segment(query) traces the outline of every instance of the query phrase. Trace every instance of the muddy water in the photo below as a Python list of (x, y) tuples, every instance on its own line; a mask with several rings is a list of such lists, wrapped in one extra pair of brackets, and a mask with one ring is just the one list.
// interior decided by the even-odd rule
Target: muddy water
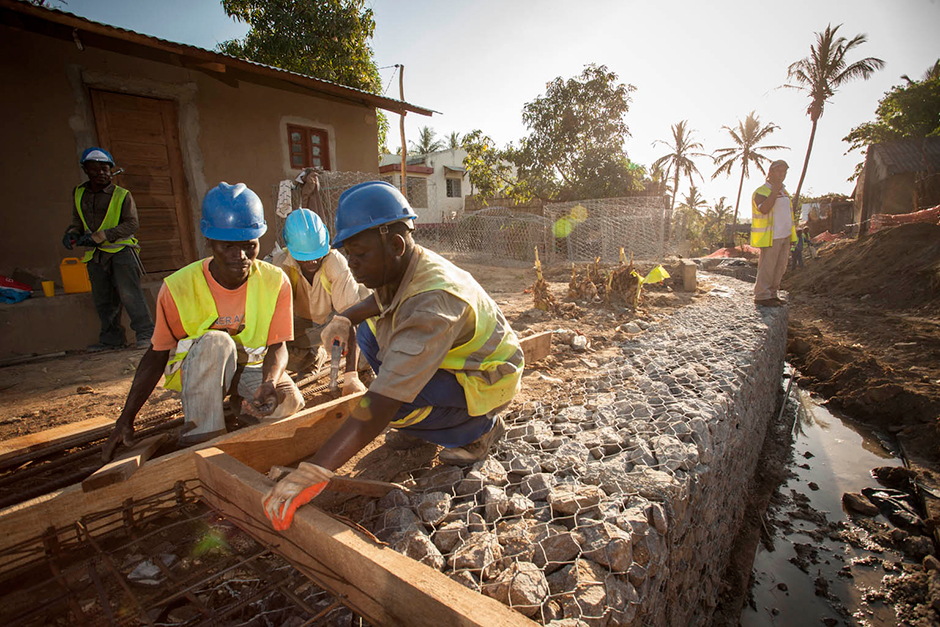
[[(842, 493), (878, 485), (869, 472), (873, 467), (902, 465), (900, 461), (870, 429), (834, 414), (818, 404), (805, 392), (795, 387), (790, 394), (797, 400), (792, 461), (789, 465), (793, 475), (780, 490), (786, 501), (768, 512), (767, 518), (778, 521), (790, 521), (793, 525), (771, 525), (775, 549), (770, 552), (763, 543), (758, 548), (753, 568), (753, 604), (745, 607), (741, 617), (742, 627), (761, 627), (773, 625), (895, 625), (897, 621), (893, 609), (872, 598), (879, 590), (881, 581), (887, 572), (883, 565), (904, 560), (903, 556), (890, 550), (873, 553), (835, 538), (835, 533), (821, 520), (814, 522), (800, 519), (800, 501), (808, 499), (809, 509), (823, 514), (829, 523), (845, 522), (865, 542), (867, 532), (856, 527), (841, 508)], [(790, 560), (801, 562), (806, 572)], [(888, 523), (880, 514), (875, 520)]]

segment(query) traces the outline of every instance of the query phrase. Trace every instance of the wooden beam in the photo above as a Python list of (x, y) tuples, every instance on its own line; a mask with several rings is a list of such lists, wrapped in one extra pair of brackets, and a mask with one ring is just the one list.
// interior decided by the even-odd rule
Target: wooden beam
[(0, 469), (16, 466), (43, 455), (83, 444), (90, 441), (107, 437), (115, 424), (115, 418), (99, 417), (56, 427), (43, 431), (14, 438), (0, 442)]
[(545, 358), (551, 353), (551, 343), (553, 331), (546, 331), (521, 339), (520, 344), (523, 350), (526, 364), (530, 364)]
[[(152, 460), (126, 481), (85, 494), (79, 484), (0, 510), (0, 572), (19, 560), (32, 548), (20, 544), (36, 539), (51, 526), (59, 528), (72, 525), (83, 516), (121, 506), (128, 499), (149, 496), (172, 488), (177, 481), (197, 478), (193, 452), (199, 448), (217, 447), (259, 471), (266, 472), (271, 465), (288, 465), (312, 455), (339, 427), (348, 415), (353, 404), (358, 402), (361, 394), (341, 398), (300, 412), (292, 416), (270, 423), (264, 423), (223, 435), (208, 442)], [(267, 458), (258, 454), (262, 447)], [(276, 446), (266, 444), (277, 441)]]
[(368, 538), (346, 524), (311, 506), (302, 507), (294, 514), (292, 526), (284, 532), (276, 532), (263, 514), (261, 501), (274, 482), (217, 449), (206, 448), (195, 453), (196, 465), (200, 480), (205, 487), (202, 498), (248, 533), (311, 573), (318, 584), (339, 597), (373, 624), (386, 625), (479, 627), (506, 626), (533, 627), (535, 623), (497, 601), (474, 592), (432, 568), (404, 556)]
[(109, 463), (108, 463), (81, 482), (83, 492), (88, 492), (118, 483), (126, 481), (165, 443), (169, 440), (169, 434), (163, 433), (144, 439)]

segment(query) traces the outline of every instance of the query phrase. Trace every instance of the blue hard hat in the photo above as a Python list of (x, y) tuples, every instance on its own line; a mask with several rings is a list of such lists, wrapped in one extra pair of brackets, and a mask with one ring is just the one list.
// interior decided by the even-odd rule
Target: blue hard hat
[(209, 239), (224, 241), (247, 241), (261, 237), (267, 230), (261, 199), (242, 182), (232, 186), (222, 181), (218, 186), (210, 190), (205, 196), (202, 203), (202, 216), (200, 227), (202, 234)]
[(407, 200), (397, 188), (384, 181), (369, 181), (354, 186), (346, 190), (340, 197), (337, 210), (335, 224), (337, 233), (332, 243), (332, 248), (340, 248), (345, 240), (364, 231), (386, 224), (416, 219), (417, 217)]
[(92, 147), (87, 149), (83, 152), (80, 160), (80, 164), (83, 164), (89, 161), (107, 163), (113, 167), (114, 165), (114, 160), (109, 152), (99, 147)]
[(328, 254), (330, 250), (329, 232), (321, 219), (315, 212), (305, 208), (301, 208), (289, 214), (283, 228), (282, 234), (291, 255), (296, 261), (310, 261), (322, 258)]

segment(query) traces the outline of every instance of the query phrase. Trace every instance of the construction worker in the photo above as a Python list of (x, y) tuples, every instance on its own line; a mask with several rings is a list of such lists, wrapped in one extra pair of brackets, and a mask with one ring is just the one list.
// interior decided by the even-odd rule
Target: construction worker
[(165, 279), (157, 299), (157, 322), (150, 350), (143, 355), (122, 412), (104, 448), (103, 457), (109, 460), (118, 444), (133, 445), (133, 419), (163, 375), (165, 388), (181, 390), (185, 422), (178, 445), (187, 446), (211, 439), (226, 432), (222, 403), (226, 394), (231, 393), (230, 406), (250, 423), (264, 417), (272, 419), (291, 415), (304, 406), (303, 396), (285, 372), (288, 357), (286, 343), (293, 338), (291, 286), (283, 270), (257, 259), (260, 238), (267, 230), (260, 198), (243, 184), (230, 185), (224, 182), (208, 192), (203, 201), (200, 228), (213, 255), (182, 268)]
[[(331, 249), (329, 234), (321, 218), (310, 209), (302, 208), (288, 214), (282, 234), (287, 247), (274, 254), (272, 263), (284, 270), (290, 280), (293, 296), (294, 328), (294, 340), (288, 343), (289, 367), (300, 373), (316, 372), (326, 360), (327, 354), (321, 344), (320, 332), (334, 314), (352, 306), (369, 296), (370, 290), (358, 284), (350, 271), (345, 257), (337, 251)], [(344, 384), (348, 389), (352, 381), (344, 379)], [(353, 354), (352, 363), (357, 360)]]
[(791, 260), (790, 261), (790, 269), (795, 270), (798, 268), (803, 268), (803, 252), (804, 246), (809, 247), (809, 236), (806, 228), (803, 227), (796, 230), (797, 238), (795, 242), (791, 242), (790, 249)]
[(784, 300), (779, 298), (778, 291), (788, 263), (790, 242), (796, 242), (796, 233), (791, 212), (790, 197), (785, 188), (784, 182), (788, 169), (787, 163), (783, 159), (772, 162), (767, 174), (766, 182), (752, 194), (752, 218), (750, 240), (750, 245), (760, 249), (758, 271), (754, 291), (755, 302), (758, 306), (775, 307), (785, 304)]
[(89, 180), (75, 188), (72, 195), (72, 220), (63, 237), (63, 245), (70, 251), (76, 245), (88, 248), (81, 260), (86, 264), (92, 289), (92, 297), (100, 322), (99, 342), (88, 346), (89, 352), (125, 347), (125, 331), (120, 322), (122, 306), (127, 310), (136, 339), (135, 348), (149, 348), (154, 325), (140, 282), (142, 267), (137, 253), (138, 243), (134, 235), (139, 225), (136, 206), (131, 192), (112, 183), (113, 159), (108, 151), (96, 146), (83, 151), (80, 163)]
[(340, 196), (333, 248), (343, 248), (355, 279), (373, 290), (373, 295), (334, 317), (322, 332), (323, 345), (346, 341), (350, 330), (358, 326), (356, 340), (377, 376), (344, 425), (305, 463), (281, 480), (265, 498), (265, 510), (277, 529), (289, 526), (294, 510), (321, 491), (332, 473), (390, 425), (399, 431), (387, 434), (387, 440), (398, 440), (398, 447), (428, 442), (446, 447), (438, 454), (442, 463), (464, 465), (484, 459), (506, 428), (498, 415), (519, 390), (524, 363), (520, 343), (500, 310), (471, 275), (415, 243), (412, 234), (416, 216), (403, 195), (389, 183), (374, 181), (353, 186)]

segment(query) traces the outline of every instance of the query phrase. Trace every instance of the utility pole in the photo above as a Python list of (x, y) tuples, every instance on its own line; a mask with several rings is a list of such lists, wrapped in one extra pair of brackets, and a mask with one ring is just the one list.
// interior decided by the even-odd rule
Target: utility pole
[[(406, 169), (407, 153), (405, 131), (405, 118), (406, 112), (403, 107), (400, 113), (401, 158), (400, 172), (401, 184), (401, 192), (407, 199)], [(403, 84), (403, 78), (404, 68), (403, 64), (398, 64), (399, 71), (400, 95), (400, 100), (405, 103)]]

